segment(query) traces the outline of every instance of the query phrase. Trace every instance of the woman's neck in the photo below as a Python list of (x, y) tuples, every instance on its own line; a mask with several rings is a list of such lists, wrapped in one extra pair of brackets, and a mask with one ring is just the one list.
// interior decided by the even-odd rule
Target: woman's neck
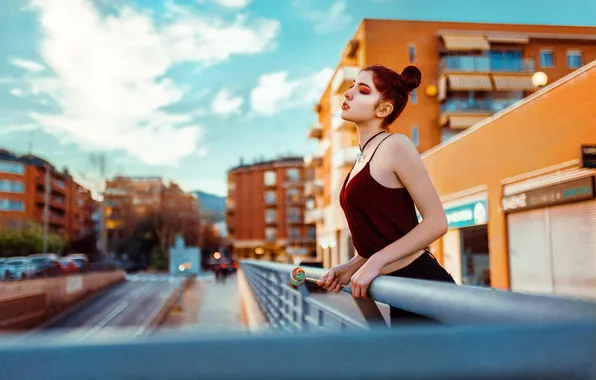
[(359, 124), (357, 130), (358, 130), (359, 142), (361, 149), (368, 140), (377, 134), (382, 131), (387, 131), (381, 127), (380, 123), (372, 123), (370, 124)]

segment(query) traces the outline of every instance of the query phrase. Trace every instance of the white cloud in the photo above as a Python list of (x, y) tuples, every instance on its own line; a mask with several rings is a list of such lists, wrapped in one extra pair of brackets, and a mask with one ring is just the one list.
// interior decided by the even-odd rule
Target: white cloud
[(25, 124), (21, 125), (15, 125), (3, 126), (0, 130), (0, 135), (7, 135), (15, 133), (20, 132), (30, 131), (38, 129), (38, 126), (34, 124)]
[(49, 133), (60, 135), (65, 141), (77, 143), (88, 149), (118, 149), (148, 164), (176, 165), (179, 159), (196, 151), (203, 130), (202, 126), (192, 122), (199, 110), (181, 114), (170, 113), (162, 109), (181, 100), (185, 94), (183, 84), (177, 84), (164, 75), (172, 66), (181, 62), (193, 62), (207, 66), (216, 64), (238, 54), (256, 54), (272, 48), (279, 29), (279, 23), (274, 20), (258, 20), (251, 23), (240, 17), (230, 23), (197, 15), (169, 3), (169, 15), (174, 17), (164, 24), (157, 25), (148, 14), (123, 6), (117, 14), (102, 16), (90, 0), (33, 0), (34, 9), (38, 11), (42, 30), (41, 55), (56, 76), (33, 76), (30, 80), (39, 93), (48, 95), (63, 109), (61, 114), (30, 114)]
[[(326, 11), (318, 10), (308, 11), (306, 18), (314, 23), (314, 32), (320, 34), (325, 34), (346, 29), (350, 24), (352, 20), (352, 16), (347, 12), (347, 0), (336, 0)], [(294, 2), (294, 6), (298, 6), (297, 2)]]
[(243, 8), (247, 6), (250, 2), (250, 0), (216, 0), (216, 2), (223, 6), (230, 8)]
[(226, 119), (235, 114), (240, 114), (242, 105), (244, 101), (240, 96), (234, 96), (233, 92), (227, 89), (222, 89), (216, 96), (211, 105), (211, 110), (213, 113)]
[(24, 97), (24, 92), (21, 90), (17, 88), (14, 88), (10, 90), (10, 94), (16, 97)]
[(9, 62), (13, 65), (24, 69), (30, 71), (37, 72), (41, 72), (46, 70), (46, 69), (42, 64), (29, 60), (18, 58), (12, 58)]
[(281, 72), (265, 74), (260, 76), (257, 87), (251, 91), (251, 108), (256, 113), (266, 115), (274, 115), (286, 109), (302, 107), (312, 104), (319, 99), (327, 85), (334, 71), (329, 68), (324, 68), (318, 72), (304, 77), (290, 80), (287, 72)]
[(0, 84), (10, 84), (15, 82), (15, 79), (10, 77), (0, 77)]

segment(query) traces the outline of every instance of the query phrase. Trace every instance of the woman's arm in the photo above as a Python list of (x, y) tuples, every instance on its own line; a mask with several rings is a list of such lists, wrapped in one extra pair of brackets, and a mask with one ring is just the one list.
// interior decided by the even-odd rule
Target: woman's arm
[(399, 260), (407, 256), (420, 251), (445, 234), (448, 228), (446, 216), (438, 195), (430, 178), (419, 153), (409, 139), (403, 135), (395, 135), (387, 140), (389, 147), (395, 154), (391, 156), (391, 164), (394, 171), (411, 196), (423, 219), (419, 224), (404, 236), (378, 252), (369, 259), (375, 261), (381, 268), (388, 264)]
[(387, 139), (388, 148), (394, 153), (389, 156), (393, 170), (408, 191), (422, 216), (423, 220), (414, 228), (404, 236), (371, 256), (352, 277), (352, 295), (356, 298), (366, 298), (369, 285), (381, 272), (382, 268), (389, 264), (420, 251), (446, 233), (448, 227), (446, 217), (442, 205), (422, 160), (417, 150), (406, 136), (400, 135), (395, 135)]

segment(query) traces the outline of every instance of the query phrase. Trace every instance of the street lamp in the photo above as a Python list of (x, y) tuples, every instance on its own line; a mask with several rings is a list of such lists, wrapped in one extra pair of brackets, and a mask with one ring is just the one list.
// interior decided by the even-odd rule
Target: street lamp
[(534, 86), (539, 88), (543, 87), (547, 84), (548, 80), (548, 79), (547, 75), (543, 72), (539, 71), (534, 73), (531, 79), (532, 82)]

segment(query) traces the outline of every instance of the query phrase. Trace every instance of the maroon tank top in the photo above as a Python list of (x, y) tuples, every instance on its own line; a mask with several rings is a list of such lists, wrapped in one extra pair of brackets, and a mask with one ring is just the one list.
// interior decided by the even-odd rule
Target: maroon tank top
[(370, 164), (378, 148), (390, 136), (386, 136), (375, 149), (369, 160), (362, 169), (348, 182), (355, 163), (346, 178), (340, 193), (340, 203), (348, 223), (354, 245), (359, 255), (365, 258), (369, 258), (375, 253), (404, 236), (418, 224), (416, 212), (414, 203), (406, 188), (389, 188), (379, 184), (370, 174)]

